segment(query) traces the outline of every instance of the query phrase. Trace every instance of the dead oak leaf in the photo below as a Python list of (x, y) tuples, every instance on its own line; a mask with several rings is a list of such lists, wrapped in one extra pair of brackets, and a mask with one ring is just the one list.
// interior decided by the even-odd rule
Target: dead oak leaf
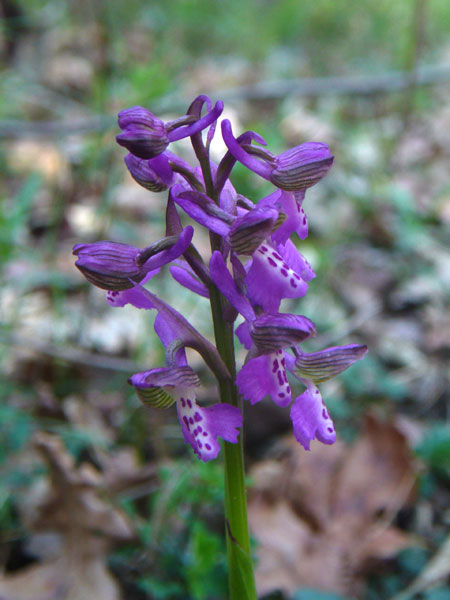
[(257, 585), (260, 593), (267, 593), (277, 588), (290, 593), (303, 586), (343, 594), (359, 594), (364, 586), (363, 574), (380, 561), (392, 557), (410, 543), (408, 536), (391, 524), (399, 509), (411, 500), (416, 476), (415, 464), (405, 438), (395, 425), (368, 415), (362, 435), (351, 447), (339, 442), (332, 446), (317, 445), (307, 454), (291, 437), (283, 443), (284, 451), (281, 460), (270, 460), (257, 466), (251, 474), (255, 484), (251, 494), (249, 509), (250, 524), (258, 543)]
[(126, 516), (108, 500), (108, 490), (104, 487), (103, 474), (88, 465), (77, 466), (56, 436), (40, 433), (35, 438), (35, 445), (49, 467), (49, 485), (44, 485), (38, 494), (32, 496), (25, 508), (25, 518), (31, 532), (54, 532), (58, 534), (59, 546), (57, 555), (44, 557), (42, 562), (0, 579), (0, 599), (5, 600), (89, 600), (96, 597), (105, 600), (120, 600), (119, 588), (106, 567), (107, 554), (114, 543), (130, 541), (134, 534)]

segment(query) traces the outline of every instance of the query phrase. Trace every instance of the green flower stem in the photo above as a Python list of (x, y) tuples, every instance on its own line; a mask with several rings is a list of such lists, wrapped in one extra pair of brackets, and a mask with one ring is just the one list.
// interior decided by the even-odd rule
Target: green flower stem
[[(244, 465), (243, 456), (243, 433), (242, 431), (236, 444), (224, 442), (225, 488), (225, 510), (227, 554), (229, 573), (229, 600), (252, 600), (257, 598), (253, 568), (250, 551), (250, 541), (247, 512)], [(233, 380), (219, 380), (220, 400), (240, 408), (241, 401), (234, 381), (236, 373), (233, 334), (233, 328), (231, 324), (226, 322), (223, 317), (225, 300), (213, 285), (210, 290), (210, 298), (217, 349), (226, 364)]]
[[(257, 600), (255, 580), (250, 550), (250, 541), (247, 510), (243, 453), (243, 429), (235, 445), (224, 441), (225, 493), (225, 514), (229, 591), (229, 600)], [(214, 285), (209, 285), (209, 291), (216, 346), (231, 375), (231, 379), (219, 379), (220, 401), (241, 408), (241, 402), (235, 382), (236, 370), (233, 330), (233, 324), (226, 321), (224, 317), (227, 301)], [(194, 150), (201, 166), (207, 194), (219, 205), (218, 194), (215, 194), (213, 178), (211, 173), (208, 148), (203, 145), (201, 134), (197, 134), (191, 137)], [(220, 250), (223, 242), (220, 236), (210, 233), (211, 251)]]

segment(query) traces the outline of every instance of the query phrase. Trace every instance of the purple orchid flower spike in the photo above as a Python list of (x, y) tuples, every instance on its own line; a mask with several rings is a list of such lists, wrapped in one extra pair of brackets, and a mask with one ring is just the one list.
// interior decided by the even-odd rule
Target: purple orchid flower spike
[[(317, 386), (343, 371), (365, 355), (367, 347), (353, 344), (305, 354), (300, 345), (316, 333), (315, 324), (303, 315), (279, 313), (282, 300), (303, 297), (316, 274), (291, 239), (294, 234), (302, 241), (308, 234), (308, 222), (303, 206), (306, 190), (317, 183), (328, 173), (334, 159), (327, 144), (310, 142), (296, 146), (276, 156), (266, 149), (266, 141), (255, 131), (247, 131), (235, 138), (229, 120), (222, 121), (221, 131), (227, 150), (216, 165), (210, 159), (210, 149), (223, 108), (221, 100), (215, 104), (206, 95), (198, 95), (181, 117), (166, 123), (144, 107), (136, 106), (119, 112), (120, 133), (116, 141), (130, 151), (124, 162), (137, 184), (153, 192), (169, 191), (165, 213), (165, 237), (143, 249), (109, 241), (75, 245), (76, 265), (89, 282), (107, 291), (107, 302), (116, 308), (130, 304), (137, 308), (157, 311), (154, 328), (165, 349), (165, 364), (132, 375), (129, 381), (144, 404), (157, 408), (166, 408), (175, 404), (184, 439), (203, 462), (216, 458), (220, 450), (219, 438), (225, 439), (225, 510), (230, 586), (232, 598), (257, 598), (257, 593), (252, 570), (251, 548), (247, 525), (242, 438), (239, 434), (242, 423), (239, 394), (252, 405), (268, 396), (280, 407), (289, 407), (295, 439), (308, 451), (313, 440), (332, 445), (336, 438), (334, 426)], [(152, 287), (152, 279), (167, 263), (173, 279), (185, 289), (207, 299), (210, 305), (211, 325), (216, 345), (194, 328), (187, 318), (144, 286)], [(229, 178), (237, 161), (276, 187), (275, 191), (255, 204), (236, 190)], [(195, 349), (215, 377), (220, 403), (204, 407), (195, 399), (201, 381), (187, 360), (186, 348)], [(209, 236), (211, 257), (202, 255), (192, 243), (193, 228), (184, 226), (188, 217)], [(170, 143), (189, 137), (196, 160), (193, 165), (169, 150)], [(234, 333), (248, 352), (244, 364), (236, 366)], [(305, 387), (301, 394), (292, 390), (288, 373)], [(236, 329), (233, 324), (240, 315), (244, 319)]]
[(283, 190), (292, 191), (304, 190), (316, 184), (326, 175), (334, 160), (327, 145), (322, 143), (310, 142), (299, 145), (277, 156), (273, 155), (265, 149), (249, 145), (244, 148), (234, 137), (230, 121), (222, 120), (222, 134), (227, 147), (236, 159), (254, 172)]
[(123, 132), (115, 137), (117, 142), (136, 156), (143, 159), (151, 159), (163, 153), (171, 142), (194, 135), (215, 122), (223, 111), (223, 102), (218, 101), (212, 109), (203, 117), (198, 119), (191, 115), (186, 115), (178, 119), (165, 123), (144, 107), (137, 106), (121, 111), (118, 116), (118, 123)]
[[(249, 359), (237, 374), (236, 383), (242, 396), (253, 404), (259, 402), (266, 396), (270, 396), (275, 403), (284, 408), (292, 403), (292, 394), (287, 375), (288, 369), (307, 386), (306, 391), (296, 398), (291, 408), (291, 415), (296, 439), (308, 450), (313, 439), (330, 444), (335, 441), (335, 430), (316, 384), (335, 376), (363, 357), (367, 351), (367, 346), (354, 345), (332, 348), (312, 354), (301, 353), (297, 344), (315, 333), (314, 324), (305, 317), (286, 314), (264, 314), (257, 317), (251, 305), (242, 292), (239, 291), (219, 252), (214, 252), (210, 262), (211, 276), (223, 294), (248, 320), (235, 330), (242, 344), (250, 350)], [(297, 359), (282, 350), (290, 346), (297, 349)]]
[(236, 443), (242, 423), (242, 416), (239, 408), (226, 404), (218, 404), (206, 407), (200, 406), (196, 400), (196, 388), (200, 387), (200, 382), (196, 374), (187, 364), (184, 347), (179, 337), (183, 337), (184, 333), (173, 319), (168, 321), (162, 313), (158, 313), (155, 323), (155, 330), (166, 349), (167, 366), (135, 374), (129, 379), (129, 383), (135, 388), (139, 398), (143, 403), (156, 408), (166, 408), (176, 403), (178, 417), (185, 441), (190, 444), (198, 458), (205, 462), (216, 458), (220, 450), (218, 439), (219, 436), (231, 443)]

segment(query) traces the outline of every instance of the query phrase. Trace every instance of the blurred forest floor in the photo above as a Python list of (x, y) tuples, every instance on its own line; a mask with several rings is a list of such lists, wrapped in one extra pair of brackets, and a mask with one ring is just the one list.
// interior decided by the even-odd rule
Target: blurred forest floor
[[(326, 141), (337, 159), (328, 177), (306, 196), (310, 235), (300, 247), (318, 274), (305, 298), (287, 307), (314, 320), (319, 333), (306, 349), (353, 342), (368, 344), (370, 354), (321, 390), (340, 437), (331, 448), (315, 443), (308, 454), (293, 440), (288, 413), (264, 401), (246, 412), (246, 441), (250, 482), (250, 515), (261, 598), (308, 600), (442, 600), (450, 598), (449, 484), (450, 480), (449, 372), (450, 342), (450, 102), (450, 3), (446, 0), (359, 0), (358, 5), (321, 0), (310, 3), (282, 0), (144, 2), (1, 0), (0, 65), (1, 210), (0, 215), (0, 358), (4, 375), (0, 385), (0, 599), (5, 600), (225, 599), (226, 571), (222, 516), (223, 488), (220, 461), (198, 465), (183, 442), (174, 413), (143, 409), (127, 384), (129, 374), (163, 363), (163, 353), (153, 333), (152, 318), (129, 307), (112, 311), (100, 290), (89, 287), (74, 267), (72, 245), (108, 238), (142, 247), (164, 236), (164, 199), (139, 187), (129, 176), (115, 141), (117, 111), (140, 103), (166, 120), (181, 114), (199, 92), (226, 99), (226, 111), (236, 130), (254, 129), (263, 135), (274, 154), (303, 141)], [(208, 335), (204, 304), (163, 275), (153, 280), (162, 298), (177, 297), (177, 309)], [(239, 192), (256, 201), (271, 189), (238, 166), (231, 177)], [(201, 393), (206, 401), (215, 397), (213, 382)]]

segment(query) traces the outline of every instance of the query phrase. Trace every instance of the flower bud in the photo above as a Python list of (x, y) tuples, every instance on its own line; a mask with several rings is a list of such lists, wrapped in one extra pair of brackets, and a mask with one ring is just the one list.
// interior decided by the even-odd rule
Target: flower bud
[(171, 142), (193, 135), (213, 124), (223, 111), (223, 102), (219, 101), (202, 117), (197, 118), (193, 115), (188, 114), (169, 122), (165, 123), (144, 107), (137, 106), (121, 111), (118, 116), (118, 125), (124, 131), (116, 137), (117, 142), (136, 156), (143, 159), (150, 159), (158, 156), (163, 153)]
[(147, 189), (153, 192), (160, 192), (166, 190), (170, 185), (172, 177), (167, 177), (165, 173), (158, 173), (152, 166), (152, 160), (142, 159), (130, 153), (123, 158), (131, 175), (138, 184)]
[(149, 405), (155, 408), (166, 408), (170, 406), (177, 400), (180, 390), (196, 387), (200, 385), (198, 377), (194, 371), (188, 366), (180, 366), (176, 367), (167, 367), (159, 368), (135, 374), (129, 379), (129, 383), (134, 387), (138, 396), (142, 403)]
[(291, 191), (303, 190), (314, 185), (326, 175), (334, 160), (326, 144), (314, 142), (309, 142), (295, 147), (279, 155), (275, 156), (266, 149), (246, 143), (241, 145), (233, 135), (231, 124), (226, 118), (222, 123), (222, 132), (225, 143), (234, 157), (252, 171), (271, 182), (282, 190)]
[(253, 340), (259, 351), (263, 353), (270, 353), (299, 343), (308, 337), (314, 336), (316, 332), (314, 323), (306, 317), (300, 315), (286, 314), (278, 313), (280, 314), (264, 314), (254, 320), (251, 324), (251, 329), (250, 333)]
[(74, 247), (73, 252), (78, 258), (75, 264), (88, 281), (98, 287), (107, 290), (120, 291), (133, 287), (133, 282), (139, 282), (144, 278), (147, 272), (137, 260), (142, 251), (138, 248), (126, 244), (109, 241), (101, 241), (90, 244), (79, 244)]
[(334, 377), (348, 368), (355, 362), (363, 358), (368, 351), (367, 346), (354, 344), (353, 345), (332, 347), (310, 354), (304, 354), (296, 358), (294, 372), (296, 376), (312, 381), (316, 384), (324, 382)]
[(275, 159), (275, 167), (271, 174), (271, 181), (279, 188), (289, 191), (303, 190), (312, 186), (319, 182), (327, 173), (333, 163), (334, 159), (329, 150), (328, 145), (322, 143), (308, 142), (295, 147), (279, 155)]
[(243, 216), (237, 218), (230, 229), (228, 240), (232, 249), (238, 254), (248, 255), (252, 255), (261, 243), (266, 240), (271, 233), (277, 221), (278, 211), (274, 209), (267, 208), (261, 209), (255, 208)]
[(143, 107), (137, 106), (121, 111), (118, 116), (118, 121), (119, 127), (123, 130), (121, 134), (117, 135), (116, 139), (119, 144), (127, 149), (136, 156), (143, 159), (149, 159), (159, 155), (166, 150), (169, 144), (169, 140), (164, 123), (152, 113)]

